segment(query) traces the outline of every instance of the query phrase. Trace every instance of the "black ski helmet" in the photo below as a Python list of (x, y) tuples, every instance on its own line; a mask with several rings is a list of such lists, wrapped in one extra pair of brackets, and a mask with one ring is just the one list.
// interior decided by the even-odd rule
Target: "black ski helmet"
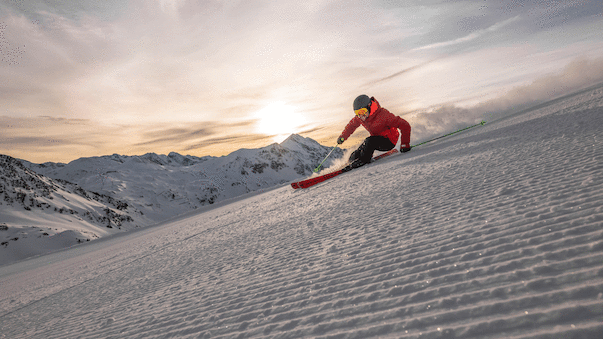
[(371, 99), (366, 95), (362, 94), (364, 95), (361, 95), (356, 98), (353, 103), (353, 107), (354, 111), (355, 111), (361, 108), (369, 108), (371, 103)]

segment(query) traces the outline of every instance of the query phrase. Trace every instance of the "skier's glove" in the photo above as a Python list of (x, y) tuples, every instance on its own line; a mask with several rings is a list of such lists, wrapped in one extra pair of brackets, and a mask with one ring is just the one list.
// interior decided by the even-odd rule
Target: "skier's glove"
[(337, 143), (338, 145), (342, 144), (345, 140), (343, 137), (341, 137), (337, 139)]

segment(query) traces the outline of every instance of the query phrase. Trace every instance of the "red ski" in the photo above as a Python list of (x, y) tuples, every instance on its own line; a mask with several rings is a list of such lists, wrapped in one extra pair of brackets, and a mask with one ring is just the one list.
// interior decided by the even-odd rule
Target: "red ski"
[[(339, 170), (318, 176), (300, 181), (291, 183), (292, 188), (296, 189), (301, 188), (307, 188), (315, 185), (324, 181), (332, 178), (348, 171), (352, 169), (343, 168)], [(375, 161), (393, 154), (398, 153), (397, 149), (393, 149), (389, 151), (378, 156), (372, 158), (372, 161)]]

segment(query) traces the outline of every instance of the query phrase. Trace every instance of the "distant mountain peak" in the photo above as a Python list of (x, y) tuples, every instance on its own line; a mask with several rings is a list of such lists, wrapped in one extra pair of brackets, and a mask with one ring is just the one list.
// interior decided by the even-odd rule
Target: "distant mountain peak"
[(301, 135), (297, 134), (293, 133), (295, 134), (292, 134), (279, 144), (287, 143), (285, 142), (292, 141), (299, 141), (297, 142), (307, 138), (302, 137)]
[(321, 145), (316, 141), (310, 138), (302, 136), (298, 134), (292, 134), (286, 139), (280, 143), (280, 146), (292, 150), (301, 150), (299, 149), (307, 150), (315, 148), (325, 148), (326, 146)]
[(290, 136), (286, 138), (283, 142), (280, 143), (281, 145), (292, 142), (302, 143), (306, 143), (310, 142), (313, 143), (317, 143), (316, 141), (310, 138), (304, 137), (298, 134), (291, 134)]

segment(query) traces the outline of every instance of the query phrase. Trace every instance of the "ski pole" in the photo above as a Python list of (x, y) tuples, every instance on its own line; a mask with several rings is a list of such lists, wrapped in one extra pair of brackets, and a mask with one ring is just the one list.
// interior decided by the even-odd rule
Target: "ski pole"
[(323, 164), (331, 154), (338, 146), (337, 144), (327, 155), (325, 158), (313, 171), (316, 173), (318, 172)]
[(427, 141), (425, 141), (415, 145), (411, 145), (411, 148), (431, 142), (448, 136), (458, 133), (471, 128), (479, 126), (482, 126), (487, 123), (483, 119), (480, 123), (470, 126), (464, 128), (438, 137)]

